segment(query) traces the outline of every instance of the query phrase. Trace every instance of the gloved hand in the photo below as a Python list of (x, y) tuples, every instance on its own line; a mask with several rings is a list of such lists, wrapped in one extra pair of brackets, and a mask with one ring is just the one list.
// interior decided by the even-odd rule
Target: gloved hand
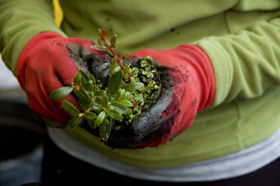
[[(86, 61), (93, 66), (99, 66), (99, 71), (103, 71), (105, 67), (110, 69), (110, 57), (103, 52), (97, 51), (90, 48), (93, 44), (93, 42), (89, 40), (76, 38), (65, 38), (56, 33), (49, 32), (45, 32), (37, 35), (28, 42), (21, 53), (17, 65), (17, 77), (21, 86), (27, 95), (29, 106), (32, 110), (39, 114), (40, 117), (51, 127), (65, 127), (70, 119), (70, 115), (65, 112), (61, 106), (61, 100), (66, 99), (77, 107), (78, 107), (78, 103), (75, 97), (71, 93), (64, 98), (56, 100), (51, 100), (49, 97), (50, 93), (59, 88), (65, 86), (70, 86), (78, 70), (82, 70), (89, 75), (90, 73), (83, 62)], [(102, 77), (108, 77), (103, 75), (102, 75)], [(99, 74), (94, 74), (98, 76)]]
[[(161, 78), (162, 89), (158, 100), (151, 108), (134, 118), (133, 122), (130, 127), (122, 131), (112, 131), (109, 139), (106, 143), (110, 146), (118, 148), (136, 148), (155, 147), (164, 144), (172, 138), (190, 127), (198, 111), (205, 109), (210, 105), (213, 99), (215, 90), (215, 84), (212, 66), (208, 57), (200, 48), (190, 45), (182, 45), (178, 47), (170, 50), (153, 50), (145, 49), (132, 54), (129, 56), (136, 57), (145, 57), (149, 55), (153, 58)], [(137, 60), (137, 58), (133, 58), (128, 60), (123, 63), (130, 63)]]

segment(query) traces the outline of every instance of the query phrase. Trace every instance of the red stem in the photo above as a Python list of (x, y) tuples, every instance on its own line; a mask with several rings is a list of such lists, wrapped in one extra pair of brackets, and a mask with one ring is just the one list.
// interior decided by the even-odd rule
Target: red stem
[(135, 104), (137, 108), (141, 110), (141, 109), (136, 101), (133, 100), (133, 98), (131, 98), (131, 102), (133, 102)]
[[(122, 63), (119, 61), (121, 61), (120, 57), (119, 59), (116, 53), (115, 54), (114, 48), (110, 46), (110, 45), (107, 41), (106, 39), (102, 38), (105, 43), (107, 46), (108, 48), (109, 46), (109, 49), (112, 53), (114, 57), (117, 57), (117, 61), (122, 70), (124, 70), (124, 67)], [(131, 81), (131, 78), (130, 75), (127, 81)], [(123, 73), (127, 74), (129, 73), (125, 72)]]
[(109, 43), (108, 43), (106, 39), (103, 40), (107, 46), (108, 48), (109, 46), (109, 49), (113, 54), (116, 58), (117, 56), (117, 58), (118, 63), (123, 71), (124, 67), (122, 63), (121, 64), (120, 60), (114, 50), (113, 47), (111, 47)]

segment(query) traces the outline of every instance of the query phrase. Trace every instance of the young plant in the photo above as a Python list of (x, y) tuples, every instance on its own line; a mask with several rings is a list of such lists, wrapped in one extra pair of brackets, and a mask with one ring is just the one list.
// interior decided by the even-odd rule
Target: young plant
[(92, 48), (106, 52), (112, 55), (110, 77), (106, 88), (104, 85), (91, 74), (88, 77), (84, 71), (78, 71), (71, 85), (60, 88), (56, 90), (48, 96), (52, 99), (60, 99), (73, 92), (77, 97), (79, 105), (79, 109), (66, 100), (62, 100), (62, 106), (64, 110), (72, 116), (72, 118), (68, 123), (69, 127), (73, 128), (86, 121), (91, 128), (98, 129), (101, 139), (105, 142), (107, 141), (110, 135), (113, 120), (116, 120), (113, 130), (118, 130), (125, 126), (129, 125), (135, 117), (150, 107), (155, 92), (159, 91), (158, 81), (153, 81), (155, 69), (152, 64), (153, 59), (149, 56), (139, 61), (139, 66), (127, 65), (122, 65), (123, 61), (128, 55), (124, 55), (121, 59), (117, 56), (114, 50), (116, 42), (116, 34), (112, 37), (109, 44), (106, 39), (107, 37), (107, 33), (105, 29), (99, 29), (99, 32), (101, 39), (98, 40), (99, 45), (93, 45)]

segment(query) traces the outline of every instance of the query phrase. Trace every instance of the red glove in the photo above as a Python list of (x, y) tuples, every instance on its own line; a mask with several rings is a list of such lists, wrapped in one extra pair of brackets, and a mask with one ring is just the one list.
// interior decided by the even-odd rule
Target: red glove
[(191, 45), (182, 45), (178, 47), (170, 50), (153, 50), (145, 49), (131, 54), (132, 57), (145, 57), (149, 55), (155, 60), (165, 67), (157, 67), (161, 77), (162, 90), (160, 98), (152, 107), (138, 116), (134, 119), (130, 129), (130, 134), (124, 137), (125, 134), (112, 133), (108, 142), (108, 145), (122, 148), (134, 148), (155, 147), (164, 144), (172, 138), (190, 127), (198, 111), (205, 109), (210, 105), (214, 97), (215, 87), (214, 75), (211, 63), (207, 55), (198, 47)]
[[(50, 93), (61, 87), (70, 85), (78, 71), (77, 69), (79, 65), (73, 63), (73, 57), (74, 55), (71, 50), (71, 46), (75, 46), (75, 52), (81, 56), (80, 61), (83, 64), (83, 53), (89, 54), (95, 53), (102, 58), (104, 58), (104, 53), (96, 51), (90, 48), (93, 44), (91, 41), (77, 38), (65, 38), (56, 33), (44, 32), (45, 33), (38, 34), (27, 43), (20, 55), (17, 66), (17, 77), (21, 86), (27, 95), (29, 105), (31, 109), (38, 113), (56, 120), (63, 122), (63, 126), (52, 126), (55, 127), (65, 127), (70, 117), (63, 109), (61, 106), (62, 99), (52, 100), (49, 97)], [(65, 98), (73, 104), (78, 107), (78, 103), (76, 99), (73, 95), (69, 95)]]

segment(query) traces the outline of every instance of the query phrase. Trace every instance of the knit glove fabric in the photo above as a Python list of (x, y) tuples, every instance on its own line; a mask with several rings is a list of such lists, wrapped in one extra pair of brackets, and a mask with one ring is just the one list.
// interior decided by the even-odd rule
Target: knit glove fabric
[(77, 38), (65, 38), (56, 33), (49, 32), (45, 32), (37, 35), (28, 42), (21, 53), (17, 65), (17, 77), (22, 89), (26, 92), (28, 100), (29, 107), (34, 111), (51, 127), (65, 127), (70, 119), (70, 115), (64, 111), (61, 105), (62, 99), (66, 99), (78, 108), (79, 108), (77, 99), (71, 94), (61, 99), (55, 100), (51, 100), (49, 97), (50, 93), (59, 88), (66, 86), (70, 86), (78, 70), (82, 70), (89, 75), (89, 72), (84, 64), (84, 61), (94, 61), (99, 60), (103, 61), (103, 64), (109, 64), (110, 60), (104, 52), (97, 51), (90, 48), (93, 44), (93, 42), (89, 40)]

